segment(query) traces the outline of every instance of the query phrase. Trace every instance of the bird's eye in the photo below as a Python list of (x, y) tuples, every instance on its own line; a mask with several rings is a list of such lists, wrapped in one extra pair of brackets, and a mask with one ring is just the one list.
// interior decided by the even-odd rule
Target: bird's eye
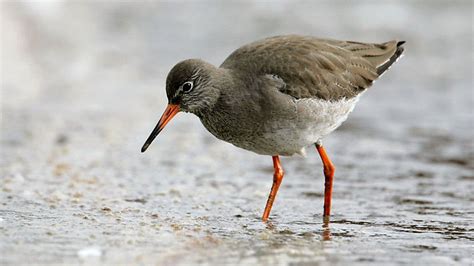
[(185, 82), (182, 86), (182, 89), (184, 93), (186, 93), (192, 90), (193, 86), (193, 82), (189, 81)]

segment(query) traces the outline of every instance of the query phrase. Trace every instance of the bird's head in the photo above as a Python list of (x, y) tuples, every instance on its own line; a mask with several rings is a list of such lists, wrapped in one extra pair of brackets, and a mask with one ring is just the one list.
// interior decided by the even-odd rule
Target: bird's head
[(180, 111), (190, 112), (198, 115), (213, 107), (220, 95), (219, 87), (215, 80), (218, 73), (218, 69), (212, 65), (200, 59), (189, 59), (178, 63), (172, 68), (167, 77), (166, 84), (166, 90), (168, 101), (167, 107), (156, 126), (140, 151), (144, 152), (159, 133), (172, 118)]
[(177, 64), (172, 68), (167, 77), (166, 84), (166, 91), (168, 99), (168, 103), (172, 105), (179, 105), (181, 111), (194, 113), (198, 113), (211, 107), (217, 99), (219, 95), (219, 91), (216, 87), (214, 80), (218, 68), (200, 59), (188, 59)]

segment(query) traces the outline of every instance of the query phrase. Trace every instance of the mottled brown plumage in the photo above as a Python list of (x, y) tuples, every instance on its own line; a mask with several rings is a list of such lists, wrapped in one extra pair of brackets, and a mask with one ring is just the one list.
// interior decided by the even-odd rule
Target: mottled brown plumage
[[(324, 39), (318, 39), (313, 37), (293, 35), (272, 37), (248, 44), (234, 51), (223, 63), (221, 67), (259, 75), (273, 74), (285, 83), (279, 90), (298, 99), (305, 98), (318, 98), (328, 100), (337, 100), (343, 98), (352, 98), (367, 88), (387, 69), (384, 63), (391, 65), (403, 50), (401, 46), (402, 42), (392, 41), (380, 44), (370, 44), (355, 42)], [(396, 58), (392, 58), (395, 54)]]

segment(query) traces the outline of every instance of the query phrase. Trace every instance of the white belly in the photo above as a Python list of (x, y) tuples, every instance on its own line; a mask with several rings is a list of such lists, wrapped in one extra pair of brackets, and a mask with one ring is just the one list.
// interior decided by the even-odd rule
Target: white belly
[(335, 101), (327, 101), (319, 99), (302, 99), (296, 100), (296, 119), (288, 121), (277, 120), (263, 136), (265, 140), (265, 150), (257, 151), (257, 153), (275, 155), (283, 155), (304, 154), (306, 147), (315, 143), (333, 131), (343, 123), (347, 118), (349, 114), (354, 108), (360, 96), (346, 100), (346, 99)]

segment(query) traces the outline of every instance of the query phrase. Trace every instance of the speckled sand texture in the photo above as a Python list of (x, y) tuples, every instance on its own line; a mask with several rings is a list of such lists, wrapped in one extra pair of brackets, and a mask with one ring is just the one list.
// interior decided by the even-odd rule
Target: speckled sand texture
[[(472, 58), (472, 1), (346, 1), (230, 2), (149, 2), (69, 1), (66, 5), (55, 1), (27, 3), (1, 1), (1, 39), (0, 265), (46, 264), (167, 265), (209, 264), (266, 265), (472, 265), (474, 163)], [(286, 173), (268, 224), (259, 221), (272, 181), (272, 159), (238, 149), (211, 136), (192, 114), (178, 114), (144, 155), (139, 150), (166, 106), (165, 81), (167, 72), (177, 61), (196, 56), (218, 65), (236, 48), (247, 42), (282, 33), (295, 33), (349, 40), (381, 42), (397, 38), (406, 41), (406, 55), (364, 95), (347, 122), (323, 143), (337, 167), (333, 195), (333, 217), (329, 228), (322, 228), (323, 184), (322, 166), (316, 152), (309, 148), (307, 157), (281, 158)]]

